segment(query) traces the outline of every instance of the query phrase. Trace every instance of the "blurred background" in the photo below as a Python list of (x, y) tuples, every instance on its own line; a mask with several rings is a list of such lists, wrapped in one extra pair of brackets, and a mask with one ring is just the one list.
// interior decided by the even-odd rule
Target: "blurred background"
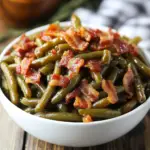
[(145, 49), (150, 49), (150, 0), (0, 0), (0, 51), (2, 51), (5, 46), (13, 39), (21, 34), (26, 31), (36, 27), (54, 22), (58, 20), (63, 21), (69, 20), (72, 13), (76, 13), (80, 17), (82, 21), (88, 24), (92, 24), (96, 27), (99, 27), (101, 25), (105, 25), (116, 29), (120, 32), (127, 35), (131, 37), (139, 35), (143, 38), (143, 42), (141, 42), (141, 47)]

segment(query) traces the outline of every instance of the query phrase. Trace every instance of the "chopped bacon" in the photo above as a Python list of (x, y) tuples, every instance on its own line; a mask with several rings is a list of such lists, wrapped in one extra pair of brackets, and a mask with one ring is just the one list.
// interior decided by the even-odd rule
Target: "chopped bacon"
[(93, 121), (91, 116), (89, 115), (87, 115), (83, 117), (83, 121), (84, 123), (88, 123)]
[(90, 33), (86, 28), (82, 27), (80, 27), (79, 31), (79, 35), (83, 38), (88, 42), (90, 41), (92, 37)]
[(54, 56), (55, 55), (57, 54), (57, 51), (54, 49), (52, 49), (51, 52)]
[(94, 101), (98, 100), (99, 96), (99, 92), (94, 89), (89, 83), (88, 85), (88, 81), (84, 79), (84, 80), (81, 81), (80, 89), (83, 95), (92, 102), (96, 102)]
[(67, 67), (68, 63), (71, 58), (73, 58), (73, 52), (70, 50), (64, 52), (62, 57), (59, 63), (60, 66)]
[(23, 35), (22, 34), (21, 40), (22, 41), (14, 46), (14, 47), (16, 51), (16, 54), (20, 57), (24, 57), (26, 53), (33, 50), (36, 46), (36, 45), (33, 40), (32, 42), (27, 36)]
[(118, 100), (117, 92), (116, 89), (111, 80), (104, 80), (103, 78), (102, 83), (102, 88), (108, 95), (108, 99), (110, 103), (115, 104)]
[(54, 86), (59, 86), (64, 88), (67, 87), (67, 86), (69, 83), (70, 82), (68, 77), (62, 76), (63, 75), (54, 74), (51, 76), (51, 80), (49, 84), (49, 85)]
[(83, 109), (87, 108), (91, 108), (91, 102), (88, 100), (86, 100), (77, 96), (76, 95), (75, 100), (74, 104), (73, 104), (75, 108), (79, 108)]
[(98, 60), (89, 60), (88, 62), (87, 60), (86, 66), (89, 67), (90, 70), (94, 72), (100, 72), (101, 70), (101, 62)]
[(74, 58), (70, 59), (70, 61), (68, 63), (67, 67), (71, 72), (75, 73), (79, 73), (81, 67), (84, 66), (84, 59), (78, 58)]
[(43, 41), (48, 42), (52, 40), (52, 38), (50, 36), (46, 35), (42, 35), (41, 38)]
[(62, 35), (67, 43), (69, 44), (69, 46), (76, 50), (84, 51), (87, 47), (88, 47), (89, 43), (85, 41), (80, 37), (82, 36), (78, 34), (73, 28), (69, 28), (66, 32), (62, 32)]
[(61, 29), (59, 24), (50, 24), (48, 28), (44, 33), (43, 31), (43, 35), (55, 37), (56, 36), (60, 36), (60, 33)]
[(17, 74), (21, 74), (21, 67), (22, 66), (18, 65), (16, 67), (16, 72)]
[(32, 63), (33, 58), (27, 58), (25, 57), (21, 62), (21, 74), (23, 75), (27, 75), (28, 71), (29, 71), (31, 63)]
[(65, 99), (67, 104), (68, 103), (69, 103), (71, 99), (72, 99), (79, 95), (80, 94), (80, 90), (81, 89), (77, 88), (71, 92), (67, 94)]
[(129, 96), (127, 97), (130, 98), (133, 96), (133, 88), (134, 76), (133, 72), (131, 68), (128, 68), (128, 69), (123, 78), (123, 85), (125, 89), (126, 93), (128, 93)]
[(35, 83), (39, 84), (40, 82), (41, 75), (40, 72), (36, 72), (32, 70), (31, 70), (29, 71), (28, 71), (27, 75), (25, 77), (25, 82), (27, 83), (31, 83), (35, 84)]

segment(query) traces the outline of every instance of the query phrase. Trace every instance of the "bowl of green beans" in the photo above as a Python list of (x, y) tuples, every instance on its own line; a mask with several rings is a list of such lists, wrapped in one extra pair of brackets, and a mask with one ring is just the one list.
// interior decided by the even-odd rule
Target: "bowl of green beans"
[(137, 125), (141, 121), (148, 111), (150, 107), (150, 69), (148, 65), (150, 60), (149, 56), (149, 52), (141, 50), (138, 45), (141, 39), (140, 37), (131, 38), (121, 35), (116, 31), (109, 28), (101, 26), (95, 30), (94, 25), (82, 25), (80, 20), (76, 15), (72, 15), (71, 22), (66, 22), (62, 23), (58, 22), (34, 29), (22, 35), (10, 43), (4, 50), (0, 56), (0, 101), (10, 117), (23, 129), (34, 136), (40, 139), (52, 143), (67, 146), (81, 147), (102, 144), (113, 140), (125, 134)]

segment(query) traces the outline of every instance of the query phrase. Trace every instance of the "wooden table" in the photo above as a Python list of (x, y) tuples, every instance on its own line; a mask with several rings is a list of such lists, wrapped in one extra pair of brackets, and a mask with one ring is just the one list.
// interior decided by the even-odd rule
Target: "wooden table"
[[(7, 115), (5, 111), (0, 104), (0, 150), (83, 150), (81, 149), (86, 150), (86, 149), (93, 150), (150, 150), (150, 112), (148, 113), (140, 124), (127, 134), (124, 136), (116, 140), (109, 143), (98, 146), (86, 148), (76, 148), (66, 147), (50, 144), (33, 137), (25, 132), (13, 122), (9, 116)], [(4, 31), (5, 26), (0, 22), (0, 33), (6, 31), (5, 29)], [(4, 43), (0, 43), (0, 47), (5, 45), (12, 39), (10, 39)]]
[(136, 150), (150, 150), (150, 112), (148, 113), (140, 124), (127, 134), (124, 136), (116, 140), (109, 143), (97, 146), (86, 148), (78, 148), (66, 147), (50, 144), (33, 137), (25, 132), (12, 121), (0, 104), (0, 150), (87, 150)]

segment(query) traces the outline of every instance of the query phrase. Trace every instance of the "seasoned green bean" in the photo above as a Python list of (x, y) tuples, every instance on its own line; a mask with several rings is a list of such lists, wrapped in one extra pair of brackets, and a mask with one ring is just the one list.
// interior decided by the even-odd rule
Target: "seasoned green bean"
[(75, 29), (79, 29), (81, 26), (81, 22), (79, 18), (79, 17), (74, 14), (73, 14), (71, 18), (71, 21), (72, 25)]
[(118, 57), (117, 58), (119, 66), (121, 66), (123, 68), (127, 68), (127, 62), (125, 58), (124, 60), (124, 58), (120, 56)]
[(38, 47), (42, 46), (43, 44), (42, 40), (40, 38), (36, 38), (36, 41), (35, 41)]
[[(36, 112), (40, 112), (43, 111), (49, 101), (52, 96), (53, 93), (55, 89), (55, 87), (53, 86), (48, 85), (45, 91), (38, 104), (35, 109)], [(59, 62), (57, 61), (55, 65), (54, 74), (60, 74), (61, 71), (59, 66)]]
[(84, 60), (88, 60), (92, 59), (101, 58), (103, 56), (104, 52), (102, 51), (95, 51), (93, 52), (85, 53), (79, 54), (74, 57), (79, 58), (83, 58)]
[(146, 99), (146, 97), (144, 91), (144, 87), (142, 83), (141, 79), (138, 72), (137, 71), (137, 70), (133, 63), (130, 63), (129, 66), (131, 67), (134, 74), (134, 84), (137, 98), (139, 102), (139, 103), (143, 103)]
[(103, 52), (102, 63), (105, 64), (109, 64), (111, 60), (111, 51), (107, 50), (104, 50)]
[(19, 102), (19, 98), (17, 86), (17, 82), (14, 75), (13, 74), (9, 68), (8, 64), (3, 62), (1, 64), (1, 68), (7, 81), (8, 84), (9, 82), (9, 87), (8, 85), (9, 88), (10, 98), (13, 104), (14, 103), (16, 106)]
[(107, 77), (107, 80), (110, 80), (114, 83), (116, 81), (118, 74), (118, 68), (116, 67), (112, 67), (110, 75)]
[(67, 43), (63, 43), (65, 44), (60, 44), (56, 46), (55, 45), (55, 49), (56, 49), (58, 53), (62, 54), (63, 52), (67, 50), (72, 49)]
[(41, 67), (51, 62), (53, 62), (60, 59), (61, 57), (60, 53), (59, 55), (55, 54), (57, 55), (54, 55), (50, 53), (51, 54), (49, 54), (45, 56), (34, 60), (31, 65), (33, 67)]
[(57, 105), (59, 112), (67, 112), (67, 106), (64, 104), (57, 104)]
[(34, 108), (29, 107), (25, 109), (24, 110), (24, 111), (31, 114), (35, 114), (35, 112)]
[(7, 81), (5, 77), (3, 75), (2, 78), (2, 87), (4, 91), (8, 96), (9, 94), (9, 89)]
[(100, 118), (107, 119), (116, 117), (121, 115), (121, 112), (119, 110), (105, 109), (107, 108), (103, 109), (79, 109), (78, 111), (80, 115), (90, 115), (91, 117)]
[(139, 59), (136, 57), (132, 57), (133, 61), (139, 70), (143, 73), (149, 77), (150, 77), (150, 68), (146, 65)]
[(38, 103), (40, 99), (34, 98), (29, 99), (24, 97), (21, 99), (21, 103), (26, 106), (31, 107), (33, 107), (34, 108)]
[(102, 99), (94, 103), (93, 102), (93, 107), (96, 108), (105, 108), (109, 105), (111, 104), (108, 99), (107, 97), (106, 97)]
[(77, 114), (73, 113), (63, 112), (49, 112), (51, 113), (47, 112), (41, 112), (34, 115), (36, 115), (37, 116), (48, 119), (52, 120), (65, 121), (78, 122), (82, 121), (82, 117)]
[(20, 75), (18, 75), (16, 76), (18, 84), (20, 87), (25, 97), (30, 98), (32, 95), (31, 90), (28, 85)]
[(69, 85), (67, 87), (60, 90), (59, 90), (51, 100), (51, 103), (54, 104), (58, 103), (63, 100), (68, 93), (72, 91), (79, 82), (81, 78), (81, 74), (79, 74), (77, 75), (71, 79)]
[(92, 77), (94, 78), (95, 82), (92, 81), (91, 84), (95, 89), (99, 89), (101, 84), (102, 78), (101, 74), (98, 72), (91, 72)]
[(10, 64), (9, 66), (9, 70), (10, 68), (13, 72), (15, 70), (18, 65), (19, 64)]
[(52, 63), (48, 63), (48, 64), (44, 66), (41, 68), (39, 69), (41, 70), (39, 70), (42, 74), (47, 75), (51, 73), (52, 73), (52, 72), (54, 68), (54, 64)]
[(46, 43), (45, 43), (39, 47), (37, 47), (35, 51), (35, 55), (38, 57), (42, 57), (45, 53), (46, 52), (57, 45), (57, 44), (64, 43), (64, 40), (61, 38), (57, 38), (53, 39), (53, 40)]
[(8, 56), (4, 56), (2, 60), (1, 61), (1, 62), (12, 63), (14, 62), (14, 59), (12, 55), (6, 55)]

